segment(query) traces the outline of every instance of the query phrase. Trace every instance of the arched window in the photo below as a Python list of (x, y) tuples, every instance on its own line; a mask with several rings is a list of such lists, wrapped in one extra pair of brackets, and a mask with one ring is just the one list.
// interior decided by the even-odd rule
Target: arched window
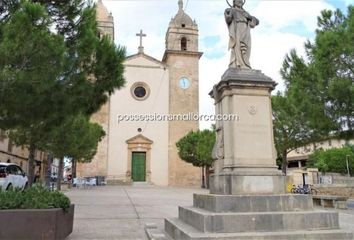
[(184, 36), (181, 40), (181, 49), (182, 51), (186, 51), (187, 49), (187, 40)]

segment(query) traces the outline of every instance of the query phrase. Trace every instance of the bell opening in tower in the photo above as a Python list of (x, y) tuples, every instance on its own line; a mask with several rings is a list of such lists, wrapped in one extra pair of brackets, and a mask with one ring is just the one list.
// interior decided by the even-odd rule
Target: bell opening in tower
[(182, 51), (186, 51), (187, 49), (187, 40), (184, 36), (181, 40), (181, 49)]

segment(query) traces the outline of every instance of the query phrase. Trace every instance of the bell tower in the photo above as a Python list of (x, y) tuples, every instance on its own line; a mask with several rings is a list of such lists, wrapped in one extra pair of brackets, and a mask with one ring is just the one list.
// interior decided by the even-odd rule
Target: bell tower
[[(195, 114), (199, 114), (199, 60), (202, 55), (198, 50), (198, 27), (195, 21), (190, 18), (185, 12), (183, 8), (183, 0), (178, 0), (178, 13), (170, 21), (166, 35), (166, 49), (163, 57), (163, 61), (167, 66), (169, 70), (169, 113), (181, 115), (190, 113)], [(201, 177), (201, 170), (185, 162), (179, 158), (176, 146), (176, 142), (187, 134), (190, 130), (198, 130), (199, 126), (199, 121), (191, 119), (187, 121), (178, 121), (173, 121), (169, 122), (169, 185), (199, 185)]]
[(97, 5), (96, 11), (96, 15), (98, 26), (98, 30), (99, 28), (100, 35), (106, 35), (110, 37), (113, 42), (114, 38), (114, 20), (111, 12), (110, 14), (103, 4), (102, 0), (98, 0)]
[[(93, 162), (83, 164), (81, 163), (77, 163), (77, 177), (102, 176), (107, 176), (108, 168), (108, 140), (109, 136), (107, 134), (98, 144), (97, 152), (92, 161)], [(114, 20), (112, 14), (108, 12), (102, 1), (103, 0), (98, 0), (96, 8), (96, 17), (98, 25), (99, 37), (108, 36), (113, 43), (114, 40)], [(109, 124), (110, 108), (110, 98), (108, 102), (103, 105), (99, 111), (92, 115), (91, 120), (92, 122), (100, 124), (105, 132), (108, 133), (110, 128)]]

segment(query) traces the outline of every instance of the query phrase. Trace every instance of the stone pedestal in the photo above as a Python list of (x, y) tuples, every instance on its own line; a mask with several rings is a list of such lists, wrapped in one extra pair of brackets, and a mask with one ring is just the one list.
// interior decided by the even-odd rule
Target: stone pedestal
[(274, 88), (276, 84), (268, 77), (256, 70), (229, 68), (224, 74), (220, 82), (216, 85), (210, 94), (215, 100), (216, 114), (227, 115), (238, 115), (238, 121), (220, 121), (216, 123), (217, 135), (217, 141), (213, 153), (215, 159), (217, 159), (215, 166), (215, 174), (210, 177), (210, 194), (280, 194), (285, 193), (285, 178), (276, 165), (276, 153), (274, 145), (271, 103), (271, 92)]
[(339, 230), (338, 213), (327, 211), (314, 211), (311, 195), (285, 195), (285, 177), (278, 169), (276, 165), (276, 153), (274, 145), (271, 102), (271, 92), (275, 86), (274, 82), (259, 71), (229, 68), (210, 94), (215, 100), (216, 114), (238, 114), (238, 121), (217, 121), (216, 126), (216, 143), (213, 150), (213, 155), (216, 160), (214, 168), (215, 172), (210, 179), (210, 194), (201, 195), (195, 193), (193, 207), (179, 207), (179, 218), (165, 220), (165, 231), (173, 239), (207, 240), (258, 239), (353, 239), (353, 233)]

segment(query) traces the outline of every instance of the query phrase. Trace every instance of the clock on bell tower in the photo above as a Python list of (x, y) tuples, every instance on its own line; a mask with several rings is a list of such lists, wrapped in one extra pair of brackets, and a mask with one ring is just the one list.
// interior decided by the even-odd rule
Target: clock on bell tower
[[(190, 18), (183, 10), (183, 0), (178, 0), (179, 11), (170, 23), (166, 35), (166, 49), (164, 54), (163, 61), (167, 66), (169, 70), (169, 114), (187, 114), (191, 113), (195, 114), (199, 114), (199, 60), (202, 55), (198, 50), (198, 27), (195, 21)], [(187, 134), (190, 130), (198, 130), (199, 126), (199, 121), (170, 121), (169, 126), (169, 185), (196, 185), (200, 184), (200, 169), (193, 166), (183, 161), (179, 158), (176, 146), (176, 142)]]

